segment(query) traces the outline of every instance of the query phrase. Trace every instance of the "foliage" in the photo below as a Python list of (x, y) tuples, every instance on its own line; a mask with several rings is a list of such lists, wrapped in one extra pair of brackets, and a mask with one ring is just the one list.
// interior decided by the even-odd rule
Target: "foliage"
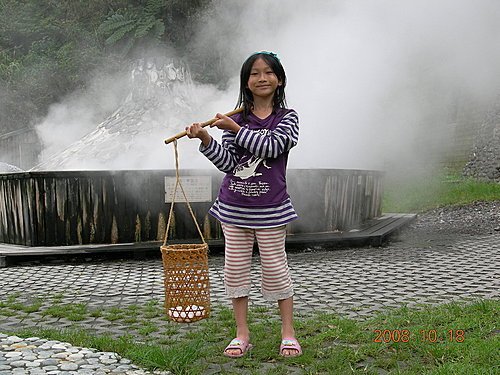
[(124, 59), (133, 58), (152, 45), (181, 49), (192, 35), (194, 20), (202, 9), (211, 0), (194, 0), (190, 2), (175, 0), (0, 0), (0, 88), (0, 134), (28, 126), (36, 119), (46, 114), (49, 106), (73, 91), (84, 88), (90, 75), (97, 69), (114, 72), (126, 66)]
[(90, 6), (86, 11), (77, 12), (76, 5), (81, 2), (64, 1), (60, 2), (36, 0), (28, 1), (2, 0), (0, 10), (0, 83), (4, 89), (0, 104), (3, 113), (0, 125), (2, 130), (10, 130), (28, 125), (31, 117), (25, 115), (39, 116), (44, 114), (49, 105), (68, 93), (85, 84), (86, 73), (101, 63), (103, 56), (95, 30), (96, 19), (99, 19), (98, 12), (86, 20), (85, 16), (91, 16), (93, 10), (99, 11), (105, 2), (93, 0), (80, 5), (81, 9)]
[(135, 46), (142, 42), (150, 40), (157, 41), (162, 37), (165, 31), (165, 25), (162, 18), (167, 1), (165, 0), (147, 0), (145, 6), (130, 7), (112, 12), (98, 28), (98, 32), (105, 36), (105, 44), (110, 45), (122, 44), (122, 54), (125, 55)]
[(422, 212), (435, 208), (450, 205), (464, 205), (479, 201), (491, 201), (500, 200), (500, 183), (481, 181), (467, 178), (463, 178), (457, 175), (443, 174), (445, 175), (420, 176), (404, 180), (392, 181), (388, 181), (384, 195), (383, 212)]

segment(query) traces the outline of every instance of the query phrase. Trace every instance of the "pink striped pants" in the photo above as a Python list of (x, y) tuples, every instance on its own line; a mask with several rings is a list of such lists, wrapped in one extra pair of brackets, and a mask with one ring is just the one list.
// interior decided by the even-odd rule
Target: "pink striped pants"
[(286, 227), (282, 226), (270, 228), (255, 229), (239, 227), (222, 223), (225, 240), (225, 253), (224, 280), (226, 293), (229, 298), (248, 297), (251, 289), (251, 266), (253, 246), (256, 237), (259, 250), (261, 263), (261, 291), (264, 298), (270, 301), (275, 301), (289, 298), (294, 295), (285, 249)]

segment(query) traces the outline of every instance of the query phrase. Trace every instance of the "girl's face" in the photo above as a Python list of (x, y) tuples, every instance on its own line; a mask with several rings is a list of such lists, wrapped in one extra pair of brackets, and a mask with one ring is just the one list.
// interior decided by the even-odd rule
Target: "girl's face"
[(248, 89), (252, 92), (254, 99), (257, 97), (264, 99), (272, 99), (277, 88), (279, 86), (282, 84), (274, 72), (266, 62), (263, 59), (259, 58), (253, 63), (247, 85)]

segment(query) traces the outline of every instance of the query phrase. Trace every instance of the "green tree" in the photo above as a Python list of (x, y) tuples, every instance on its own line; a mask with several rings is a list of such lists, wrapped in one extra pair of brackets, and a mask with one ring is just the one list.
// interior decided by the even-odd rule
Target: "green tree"
[(212, 0), (0, 0), (0, 134), (30, 125), (37, 118), (45, 116), (49, 106), (71, 92), (85, 87), (90, 73), (98, 69), (112, 72), (127, 67), (127, 60), (143, 54), (152, 45), (174, 48), (182, 57), (185, 53), (199, 15)]
[(110, 7), (125, 5), (125, 1), (111, 1), (93, 0), (85, 1), (65, 0), (61, 1), (45, 0), (0, 0), (0, 133), (27, 126), (37, 117), (44, 115), (49, 105), (55, 102), (68, 93), (85, 85), (87, 74), (102, 63), (106, 56), (103, 49), (103, 43), (96, 32), (97, 27), (103, 20)]
[(152, 43), (157, 44), (161, 39), (165, 32), (165, 26), (163, 17), (167, 1), (165, 0), (148, 0), (144, 6), (132, 6), (114, 11), (105, 20), (98, 28), (99, 33), (104, 36), (106, 45), (114, 46), (120, 51), (122, 55), (126, 55), (139, 45), (144, 49), (149, 47)]

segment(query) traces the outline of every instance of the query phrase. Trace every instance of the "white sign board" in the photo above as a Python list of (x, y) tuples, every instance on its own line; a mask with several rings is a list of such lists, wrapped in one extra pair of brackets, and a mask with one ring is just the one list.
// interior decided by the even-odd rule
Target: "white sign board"
[[(187, 198), (190, 203), (197, 202), (212, 202), (212, 187), (211, 176), (184, 176), (179, 178), (183, 188), (183, 189), (186, 194)], [(165, 202), (168, 203), (172, 202), (176, 181), (176, 177), (165, 177)], [(178, 185), (175, 199), (175, 203), (180, 202), (186, 202), (180, 186)]]

